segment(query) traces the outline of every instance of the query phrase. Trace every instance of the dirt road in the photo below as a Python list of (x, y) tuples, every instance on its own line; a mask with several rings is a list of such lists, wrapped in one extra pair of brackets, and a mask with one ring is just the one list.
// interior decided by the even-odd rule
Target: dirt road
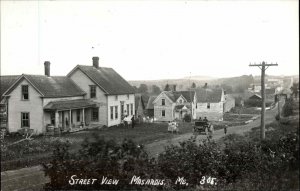
[[(148, 144), (145, 147), (150, 157), (157, 157), (159, 154), (163, 152), (165, 147), (171, 144), (178, 144), (183, 141), (187, 140), (193, 136), (193, 133), (185, 133), (187, 134), (178, 135), (174, 134), (173, 137), (170, 138), (166, 140), (162, 140)], [(227, 134), (231, 134), (233, 133), (238, 134), (242, 134), (246, 132), (251, 130), (252, 128), (260, 126), (260, 117), (257, 118), (257, 119), (245, 125), (235, 126), (227, 128)], [(268, 124), (274, 121), (276, 115), (278, 110), (277, 106), (270, 110), (267, 110), (265, 114), (265, 124)], [(217, 140), (218, 139), (219, 139), (225, 135), (223, 129), (218, 130), (214, 131), (213, 139)], [(196, 140), (202, 140), (207, 138), (206, 135), (198, 135)], [(283, 104), (281, 101), (280, 105), (282, 106)]]

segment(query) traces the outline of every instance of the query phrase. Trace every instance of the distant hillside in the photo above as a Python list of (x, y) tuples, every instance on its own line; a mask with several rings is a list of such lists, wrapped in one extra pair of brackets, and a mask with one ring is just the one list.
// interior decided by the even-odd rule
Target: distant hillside
[[(152, 85), (156, 85), (157, 86), (162, 90), (163, 90), (166, 84), (176, 84), (176, 89), (179, 90), (186, 90), (191, 86), (193, 82), (195, 83), (197, 87), (203, 87), (205, 83), (207, 83), (209, 87), (221, 87), (226, 90), (229, 92), (227, 93), (234, 92), (242, 92), (248, 88), (254, 81), (260, 79), (260, 76), (244, 75), (242, 76), (223, 78), (216, 78), (205, 76), (196, 76), (186, 77), (179, 79), (172, 79), (150, 80), (143, 80), (129, 81), (129, 83), (133, 86), (139, 87), (141, 83), (142, 84), (146, 84), (148, 87), (148, 89), (151, 93), (151, 89)], [(287, 79), (291, 79), (292, 76), (285, 76), (282, 78)], [(294, 77), (294, 81), (299, 81), (299, 77), (293, 76)], [(272, 76), (272, 78), (280, 78), (283, 76)], [(271, 76), (267, 76), (266, 78), (271, 78)]]
[(185, 77), (182, 79), (188, 79), (200, 81), (208, 81), (216, 79), (218, 79), (213, 77), (207, 76), (191, 76), (189, 77)]

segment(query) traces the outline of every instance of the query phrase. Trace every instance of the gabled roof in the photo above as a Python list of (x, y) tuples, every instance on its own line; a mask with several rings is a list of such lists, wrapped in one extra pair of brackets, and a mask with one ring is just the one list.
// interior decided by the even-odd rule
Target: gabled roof
[(200, 88), (202, 89), (197, 89), (196, 92), (197, 98), (197, 102), (207, 103), (208, 102), (215, 103), (220, 102), (222, 98), (222, 94), (223, 90), (221, 89), (208, 89)]
[(148, 100), (148, 102), (146, 108), (147, 109), (154, 109), (154, 105), (153, 102), (156, 98), (158, 96), (150, 96)]
[(49, 77), (44, 75), (30, 75), (22, 74), (18, 79), (13, 82), (7, 90), (6, 89), (5, 95), (7, 95), (23, 80), (21, 79), (26, 79), (41, 95), (43, 97), (47, 97), (51, 98), (58, 97), (62, 97), (81, 96), (87, 94), (77, 86), (70, 78), (63, 76), (53, 76)]
[(165, 91), (161, 92), (168, 96), (168, 98), (169, 98), (174, 102), (176, 102), (179, 97), (182, 96), (186, 99), (187, 102), (191, 102), (191, 100), (193, 100), (195, 93), (194, 91)]
[(177, 100), (181, 95), (185, 98), (187, 102), (192, 102), (193, 99), (195, 94), (195, 91), (176, 91), (172, 93), (175, 95), (176, 99)]
[(250, 97), (248, 98), (251, 99), (262, 99), (262, 97), (260, 95), (256, 94), (255, 94)]
[(78, 65), (66, 76), (70, 77), (78, 68), (80, 70), (95, 83), (107, 94), (115, 95), (126, 94), (134, 94), (135, 92), (132, 86), (113, 69), (111, 68), (102, 67), (96, 68), (93, 66)]
[(9, 87), (11, 87), (16, 80), (21, 76), (19, 75), (14, 75), (12, 76), (0, 76), (0, 97), (2, 98), (3, 93), (9, 89)]

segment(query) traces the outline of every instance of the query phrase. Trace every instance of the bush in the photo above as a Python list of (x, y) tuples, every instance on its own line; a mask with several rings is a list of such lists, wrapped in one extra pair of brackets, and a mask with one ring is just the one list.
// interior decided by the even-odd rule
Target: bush
[(282, 114), (285, 118), (286, 117), (293, 115), (293, 104), (294, 104), (292, 99), (287, 99), (282, 109)]
[[(250, 107), (262, 107), (262, 101), (260, 100), (249, 99), (245, 101), (245, 106)], [(266, 101), (265, 104), (266, 107), (270, 107), (271, 106), (273, 102), (271, 101)]]
[[(160, 174), (156, 172), (155, 161), (153, 160), (149, 160), (143, 146), (135, 144), (132, 140), (124, 140), (122, 144), (118, 145), (114, 140), (106, 140), (95, 135), (92, 140), (85, 140), (81, 148), (77, 154), (69, 154), (69, 144), (65, 144), (57, 145), (56, 149), (54, 152), (53, 158), (49, 165), (45, 165), (45, 173), (50, 177), (51, 182), (46, 185), (45, 189), (83, 190), (81, 189), (90, 190), (96, 189), (107, 190), (115, 190), (138, 189), (142, 186), (128, 183), (134, 175), (143, 177), (144, 178), (154, 178), (159, 176)], [(92, 178), (101, 179), (90, 185), (71, 185), (67, 183), (72, 175), (77, 175), (78, 178)], [(118, 179), (119, 181), (118, 185), (101, 185), (102, 177), (105, 177)]]
[(189, 114), (185, 114), (183, 120), (186, 122), (191, 122), (191, 115)]
[[(152, 190), (178, 190), (182, 189), (193, 190), (199, 188), (199, 183), (203, 176), (208, 177), (208, 176), (217, 178), (217, 187), (207, 184), (201, 185), (202, 189), (233, 190), (288, 190), (297, 188), (297, 184), (289, 184), (296, 179), (295, 173), (299, 168), (299, 137), (297, 132), (283, 135), (280, 139), (270, 135), (270, 138), (263, 141), (254, 141), (249, 137), (238, 135), (229, 135), (225, 137), (222, 145), (212, 141), (202, 141), (198, 143), (194, 137), (177, 145), (173, 145), (166, 148), (164, 153), (160, 154), (158, 159), (149, 159), (147, 154), (142, 146), (137, 145), (130, 140), (124, 140), (122, 144), (117, 144), (112, 140), (105, 140), (96, 136), (93, 140), (86, 140), (83, 144), (78, 154), (70, 154), (68, 150), (69, 145), (65, 143), (57, 145), (52, 161), (50, 166), (46, 166), (45, 171), (52, 181), (46, 185), (46, 189), (69, 189), (76, 190), (80, 189), (129, 190), (143, 190), (147, 189)], [(101, 185), (101, 179), (95, 185), (69, 185), (68, 180), (73, 175), (81, 176), (79, 178), (98, 178), (104, 176), (111, 178), (115, 178), (120, 180), (119, 185)], [(140, 176), (144, 179), (149, 178), (157, 178), (166, 180), (166, 184), (159, 187), (135, 185), (127, 184), (134, 175)], [(188, 185), (182, 186), (174, 184), (178, 177), (183, 177), (188, 181)]]

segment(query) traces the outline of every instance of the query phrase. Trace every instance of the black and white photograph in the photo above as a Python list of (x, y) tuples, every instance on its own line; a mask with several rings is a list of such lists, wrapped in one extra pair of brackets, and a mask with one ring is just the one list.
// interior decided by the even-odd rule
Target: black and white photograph
[(1, 155), (1, 191), (113, 190), (144, 191), (278, 191), (299, 191), (299, 0), (293, 0), (100, 0), (0, 0), (0, 109)]

